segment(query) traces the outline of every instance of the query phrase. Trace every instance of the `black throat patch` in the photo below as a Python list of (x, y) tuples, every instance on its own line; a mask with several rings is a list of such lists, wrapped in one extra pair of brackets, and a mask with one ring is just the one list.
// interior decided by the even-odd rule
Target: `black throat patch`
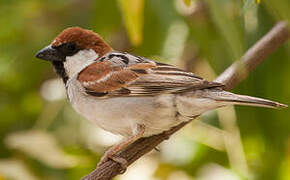
[(52, 61), (52, 63), (55, 69), (57, 74), (61, 77), (64, 83), (65, 85), (68, 79), (68, 77), (64, 68), (64, 65), (62, 61)]

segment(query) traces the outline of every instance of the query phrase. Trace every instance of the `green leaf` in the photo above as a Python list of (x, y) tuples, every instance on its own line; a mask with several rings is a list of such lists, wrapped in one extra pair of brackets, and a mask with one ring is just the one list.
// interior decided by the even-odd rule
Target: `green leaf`
[[(231, 1), (222, 0), (218, 1), (206, 0), (206, 1), (209, 6), (209, 10), (214, 23), (221, 34), (226, 43), (229, 48), (227, 50), (230, 55), (231, 55), (231, 59), (234, 60), (239, 59), (242, 55), (244, 51), (245, 40), (244, 39), (244, 30), (243, 25), (241, 20), (239, 4), (235, 4)], [(231, 9), (227, 8), (229, 7), (233, 7)]]
[[(244, 15), (246, 11), (250, 9), (257, 4), (255, 4), (255, 0), (246, 0), (243, 6), (242, 12)], [(256, 1), (258, 3), (261, 1), (259, 0)]]
[(143, 25), (144, 21), (143, 14), (144, 4), (144, 0), (118, 0), (123, 17), (124, 22), (130, 39), (131, 43), (136, 46), (142, 43), (143, 37)]

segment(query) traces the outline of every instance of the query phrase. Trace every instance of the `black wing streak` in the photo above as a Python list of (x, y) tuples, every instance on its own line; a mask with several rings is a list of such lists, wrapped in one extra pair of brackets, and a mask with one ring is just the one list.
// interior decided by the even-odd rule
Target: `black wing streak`
[(122, 59), (122, 60), (125, 64), (129, 64), (129, 58), (127, 56), (119, 54), (111, 54), (107, 57), (110, 59), (112, 59), (114, 57), (118, 57)]
[(143, 69), (130, 69), (133, 71), (140, 74), (147, 74), (147, 71)]

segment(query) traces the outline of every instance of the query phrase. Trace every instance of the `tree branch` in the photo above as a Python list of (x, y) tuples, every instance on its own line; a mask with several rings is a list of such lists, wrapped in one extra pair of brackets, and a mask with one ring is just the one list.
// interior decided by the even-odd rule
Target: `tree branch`
[(266, 35), (255, 44), (242, 56), (240, 60), (238, 60), (225, 70), (215, 81), (220, 82), (226, 85), (226, 90), (230, 90), (237, 84), (241, 81), (245, 79), (249, 73), (255, 69), (262, 61), (276, 49), (283, 44), (288, 40), (290, 36), (288, 24), (286, 21), (281, 21), (274, 26)]
[[(290, 35), (288, 26), (287, 22), (279, 22), (274, 26), (270, 32), (269, 32), (251, 48), (248, 50), (242, 58), (234, 63), (221, 74), (215, 81), (225, 84), (227, 90), (231, 90), (235, 85), (246, 78), (248, 74), (252, 71), (270, 54), (276, 49), (283, 44), (289, 39)], [(116, 157), (118, 157), (126, 159), (129, 165), (134, 162), (142, 156), (150, 151), (163, 141), (167, 139), (173, 134), (190, 122), (183, 122), (176, 126), (171, 129), (160, 134), (156, 135), (150, 137), (142, 138), (138, 140), (117, 154)], [(109, 180), (118, 175), (123, 173), (120, 164), (115, 162), (116, 161), (109, 160), (97, 168), (88, 175), (81, 180)]]

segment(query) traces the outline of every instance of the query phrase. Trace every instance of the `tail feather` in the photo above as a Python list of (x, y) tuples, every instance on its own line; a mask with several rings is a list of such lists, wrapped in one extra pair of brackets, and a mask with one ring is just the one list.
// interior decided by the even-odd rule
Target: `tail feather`
[(209, 96), (209, 98), (213, 99), (217, 101), (221, 101), (226, 103), (239, 105), (254, 106), (272, 108), (279, 109), (288, 107), (287, 105), (283, 104), (273, 101), (255, 97), (253, 97), (245, 95), (238, 95), (230, 92), (224, 91), (210, 91)]

